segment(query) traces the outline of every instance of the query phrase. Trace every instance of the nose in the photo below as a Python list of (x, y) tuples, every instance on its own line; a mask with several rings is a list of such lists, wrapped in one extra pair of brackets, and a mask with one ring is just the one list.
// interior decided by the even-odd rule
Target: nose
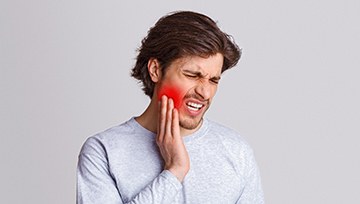
[(207, 83), (201, 82), (195, 87), (195, 91), (198, 96), (201, 97), (202, 100), (209, 100), (211, 96), (211, 88), (209, 84)]

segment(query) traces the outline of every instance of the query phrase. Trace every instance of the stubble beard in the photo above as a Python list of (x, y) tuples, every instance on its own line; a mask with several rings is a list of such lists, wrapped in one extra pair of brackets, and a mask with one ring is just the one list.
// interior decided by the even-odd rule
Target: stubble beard
[(180, 127), (181, 127), (188, 130), (193, 130), (199, 127), (203, 120), (203, 116), (204, 116), (209, 106), (208, 106), (201, 116), (185, 116), (183, 119), (180, 114), (179, 123)]
[(193, 130), (197, 128), (200, 124), (203, 118), (202, 116), (200, 119), (183, 119), (179, 121), (180, 128), (181, 127), (185, 129), (192, 130)]
[[(189, 130), (193, 130), (199, 127), (203, 120), (203, 117), (210, 106), (210, 102), (208, 100), (207, 103), (206, 107), (202, 107), (205, 108), (205, 109), (202, 114), (203, 115), (196, 116), (186, 115), (182, 117), (180, 113), (179, 117), (179, 126), (185, 129)], [(194, 98), (198, 100), (202, 100), (195, 94), (189, 94), (185, 96), (184, 99), (185, 100), (189, 98)]]

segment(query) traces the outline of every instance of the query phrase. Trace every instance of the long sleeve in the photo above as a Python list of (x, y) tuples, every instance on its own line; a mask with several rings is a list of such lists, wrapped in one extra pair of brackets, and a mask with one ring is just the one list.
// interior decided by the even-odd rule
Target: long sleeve
[(238, 201), (237, 200), (237, 204), (263, 204), (265, 203), (264, 198), (259, 170), (252, 150), (248, 151), (247, 170), (246, 184), (240, 197)]
[(170, 172), (163, 169), (164, 163), (156, 143), (156, 135), (140, 126), (134, 118), (127, 122), (114, 127), (88, 138), (82, 147), (78, 158), (77, 179), (77, 204), (161, 204), (206, 203), (210, 204), (225, 203), (250, 204), (263, 204), (264, 202), (259, 173), (252, 149), (238, 133), (218, 124), (204, 120), (201, 129), (183, 139), (191, 160), (191, 168), (182, 183)]
[[(136, 204), (145, 204), (157, 203), (161, 204), (172, 203), (182, 188), (181, 184), (176, 177), (166, 170), (162, 171), (152, 182), (145, 187), (131, 200), (126, 200), (122, 198), (121, 193), (116, 184), (116, 182), (109, 170), (109, 165), (107, 161), (106, 152), (100, 147), (102, 146), (92, 142), (92, 146), (86, 146), (80, 154), (79, 156), (77, 172), (77, 204), (123, 204), (127, 203)], [(88, 143), (85, 145), (89, 145), (89, 141)]]

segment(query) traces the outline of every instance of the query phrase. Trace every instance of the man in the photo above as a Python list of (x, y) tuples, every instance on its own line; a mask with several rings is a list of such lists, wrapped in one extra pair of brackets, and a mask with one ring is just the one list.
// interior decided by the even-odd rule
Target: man
[(240, 57), (240, 50), (230, 37), (219, 29), (214, 21), (205, 15), (193, 12), (175, 12), (160, 19), (149, 31), (148, 35), (142, 42), (136, 64), (131, 75), (142, 83), (144, 92), (151, 98), (149, 106), (140, 116), (132, 118), (126, 122), (89, 138), (84, 144), (79, 156), (77, 190), (77, 204), (110, 204), (133, 203), (139, 204), (162, 203), (194, 203), (198, 204), (211, 203), (230, 203), (253, 204), (264, 203), (259, 174), (251, 148), (236, 132), (219, 124), (203, 118), (213, 99), (222, 73), (226, 70), (236, 65)]

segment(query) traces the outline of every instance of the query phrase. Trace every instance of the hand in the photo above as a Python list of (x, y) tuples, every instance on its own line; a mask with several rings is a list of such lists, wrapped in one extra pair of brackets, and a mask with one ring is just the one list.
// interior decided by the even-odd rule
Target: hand
[(179, 117), (177, 109), (174, 108), (174, 103), (172, 99), (164, 95), (159, 103), (158, 122), (158, 128), (156, 141), (158, 146), (159, 146), (160, 152), (165, 162), (165, 169), (168, 170), (176, 176), (181, 183), (188, 172), (190, 167), (190, 162), (188, 154), (180, 134)]

